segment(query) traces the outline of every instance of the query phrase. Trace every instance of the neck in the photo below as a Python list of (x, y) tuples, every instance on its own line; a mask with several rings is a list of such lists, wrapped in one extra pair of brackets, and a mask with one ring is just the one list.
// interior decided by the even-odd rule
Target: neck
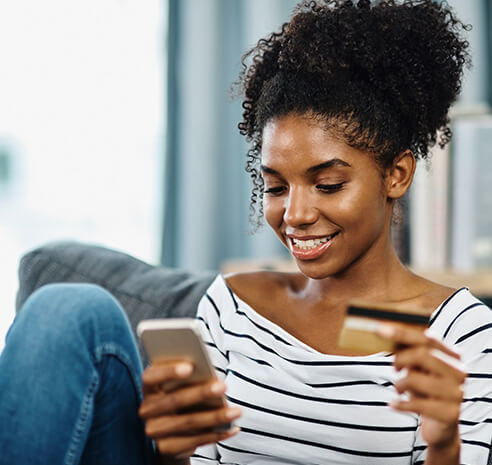
[(379, 253), (375, 253), (361, 257), (347, 268), (338, 274), (319, 280), (308, 278), (306, 292), (318, 294), (322, 299), (347, 301), (353, 299), (359, 299), (378, 302), (396, 301), (402, 299), (403, 282), (412, 275), (401, 262), (398, 257), (390, 239), (379, 249)]

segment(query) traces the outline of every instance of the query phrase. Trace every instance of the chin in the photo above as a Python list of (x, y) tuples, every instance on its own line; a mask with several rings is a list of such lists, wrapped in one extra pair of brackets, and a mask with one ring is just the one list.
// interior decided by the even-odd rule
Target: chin
[(310, 264), (305, 261), (300, 262), (296, 260), (296, 263), (299, 270), (303, 275), (311, 279), (319, 280), (331, 277), (335, 275), (340, 271), (338, 268), (322, 266), (323, 265), (312, 263)]

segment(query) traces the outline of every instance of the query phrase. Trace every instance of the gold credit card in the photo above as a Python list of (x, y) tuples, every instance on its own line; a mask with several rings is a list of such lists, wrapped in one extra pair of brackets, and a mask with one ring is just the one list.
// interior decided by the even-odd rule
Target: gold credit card
[(396, 348), (394, 342), (378, 335), (377, 331), (380, 324), (384, 323), (396, 326), (410, 328), (423, 331), (428, 327), (430, 319), (430, 315), (426, 312), (422, 310), (399, 309), (387, 304), (367, 304), (356, 302), (349, 304), (341, 333), (338, 342), (338, 346), (345, 350), (355, 351), (361, 354), (370, 354), (380, 352), (394, 352)]

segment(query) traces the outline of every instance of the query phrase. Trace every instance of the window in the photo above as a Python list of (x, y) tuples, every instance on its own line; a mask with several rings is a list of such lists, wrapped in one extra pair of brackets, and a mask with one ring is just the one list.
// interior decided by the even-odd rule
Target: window
[(0, 90), (0, 250), (0, 349), (7, 328), (14, 316), (14, 301), (17, 284), (16, 270), (20, 256), (31, 248), (52, 240), (72, 239), (96, 243), (119, 249), (148, 261), (157, 261), (160, 253), (161, 193), (165, 96), (165, 54), (166, 2), (159, 0), (116, 0), (67, 2), (63, 0), (20, 0), (0, 4), (0, 60), (2, 71)]

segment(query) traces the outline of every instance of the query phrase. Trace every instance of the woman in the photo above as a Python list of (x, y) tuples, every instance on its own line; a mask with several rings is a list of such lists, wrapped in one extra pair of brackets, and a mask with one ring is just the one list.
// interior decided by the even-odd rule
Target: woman
[[(253, 202), (295, 258), (299, 273), (258, 273), (218, 276), (200, 303), (197, 316), (221, 380), (166, 392), (166, 382), (188, 378), (194, 367), (184, 362), (151, 366), (143, 373), (143, 401), (140, 405), (140, 364), (127, 320), (115, 301), (100, 289), (88, 286), (49, 286), (36, 293), (27, 302), (9, 333), (0, 361), (0, 417), (4, 426), (0, 436), (0, 464), (25, 463), (149, 464), (153, 451), (136, 413), (144, 420), (146, 435), (154, 440), (163, 463), (425, 464), (429, 465), (486, 464), (492, 437), (490, 402), (492, 388), (486, 376), (491, 312), (464, 288), (455, 291), (414, 275), (400, 263), (390, 241), (392, 206), (410, 187), (417, 158), (425, 158), (439, 128), (448, 142), (447, 112), (460, 87), (467, 44), (459, 35), (461, 24), (445, 6), (428, 0), (399, 2), (341, 1), (303, 2), (281, 32), (261, 41), (245, 58), (252, 61), (242, 75), (244, 115), (239, 128), (252, 144), (247, 167), (254, 180)], [(399, 344), (395, 354), (378, 353), (367, 356), (341, 352), (337, 343), (348, 301), (354, 299), (425, 309), (431, 317), (432, 335), (381, 325), (380, 335)], [(191, 408), (226, 392), (230, 405), (217, 410), (189, 413)], [(232, 421), (237, 425), (221, 433), (216, 427)], [(26, 334), (31, 350), (25, 353)]]
[[(463, 27), (446, 5), (427, 1), (380, 1), (304, 1), (281, 31), (261, 40), (246, 56), (241, 80), (244, 112), (239, 131), (251, 142), (247, 166), (254, 183), (252, 201), (295, 259), (299, 273), (257, 272), (217, 277), (199, 306), (198, 319), (222, 383), (185, 389), (169, 395), (152, 391), (153, 386), (192, 369), (188, 365), (151, 366), (143, 376), (147, 394), (139, 412), (163, 456), (190, 458), (192, 463), (221, 463), (440, 464), (486, 464), (492, 436), (489, 381), (478, 376), (486, 370), (491, 314), (464, 288), (457, 291), (414, 275), (399, 261), (390, 238), (393, 204), (405, 195), (411, 184), (417, 159), (425, 159), (440, 130), (442, 146), (450, 140), (447, 112), (460, 89), (463, 65), (467, 62), (467, 43), (458, 34)], [(353, 299), (424, 309), (431, 317), (431, 329), (426, 333), (380, 325), (379, 334), (399, 344), (396, 354), (378, 353), (367, 356), (341, 351), (337, 344), (348, 302)], [(231, 406), (220, 411), (181, 415), (175, 412), (226, 391)], [(210, 429), (235, 418), (237, 427), (224, 434)], [(467, 380), (464, 394), (466, 370), (476, 377)]]

